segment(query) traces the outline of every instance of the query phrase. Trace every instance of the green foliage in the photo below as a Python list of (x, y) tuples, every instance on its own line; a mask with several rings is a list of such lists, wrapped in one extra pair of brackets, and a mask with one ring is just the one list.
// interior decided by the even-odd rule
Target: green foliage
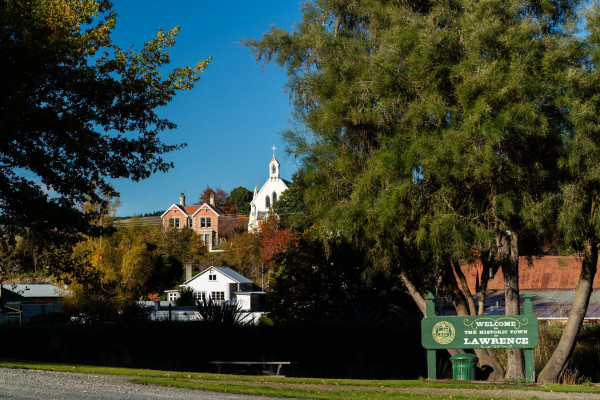
[(194, 299), (193, 294), (194, 293), (192, 288), (186, 287), (179, 291), (180, 296), (179, 296), (175, 301), (176, 306), (196, 306), (198, 302)]
[(240, 186), (233, 189), (230, 193), (228, 199), (229, 203), (235, 206), (235, 212), (248, 215), (250, 212), (250, 203), (253, 197), (253, 193), (249, 190), (244, 187)]
[(381, 274), (371, 274), (368, 280), (364, 279), (364, 275), (369, 265), (364, 253), (351, 244), (344, 241), (329, 242), (327, 250), (323, 247), (323, 243), (303, 236), (298, 242), (298, 246), (286, 252), (281, 261), (273, 269), (269, 291), (269, 315), (276, 321), (344, 320), (402, 322), (409, 312), (414, 312), (408, 304), (405, 296), (398, 288), (399, 283), (396, 278)]
[(204, 298), (196, 304), (199, 313), (202, 318), (202, 321), (209, 324), (215, 324), (232, 326), (235, 325), (248, 325), (252, 323), (251, 316), (250, 314), (241, 310), (241, 305), (234, 301), (224, 301), (219, 303), (215, 302), (210, 296), (208, 298)]
[(278, 201), (273, 204), (273, 210), (282, 221), (288, 226), (299, 231), (304, 231), (310, 228), (313, 222), (310, 210), (305, 197), (307, 190), (304, 174), (300, 172), (293, 175), (293, 182), (287, 190), (283, 192)]
[[(598, 47), (582, 44), (582, 36), (576, 34), (579, 2), (469, 2), (402, 3), (373, 0), (363, 2), (314, 0), (305, 4), (302, 21), (292, 32), (274, 28), (260, 39), (247, 41), (258, 61), (274, 62), (288, 70), (288, 90), (295, 106), (294, 118), (298, 128), (283, 133), (292, 153), (300, 159), (302, 182), (296, 193), (290, 189), (287, 200), (280, 205), (282, 217), (326, 240), (340, 234), (370, 254), (374, 269), (409, 271), (417, 275), (435, 277), (435, 270), (456, 259), (470, 260), (474, 253), (498, 253), (498, 240), (511, 231), (529, 255), (540, 250), (546, 240), (561, 237), (554, 232), (578, 229), (582, 222), (574, 218), (587, 215), (581, 200), (586, 190), (563, 185), (566, 172), (560, 165), (570, 165), (572, 173), (579, 169), (592, 172), (595, 144), (582, 140), (576, 124), (585, 124), (591, 140), (597, 112), (591, 97), (581, 104), (583, 90), (593, 87), (595, 68), (588, 68)], [(570, 156), (568, 161), (560, 161), (574, 144), (587, 152), (586, 158)], [(558, 212), (560, 193), (568, 193)], [(569, 233), (570, 244), (578, 239)]]
[[(118, 48), (109, 37), (117, 19), (110, 2), (102, 0), (84, 1), (22, 1), (2, 0), (0, 4), (0, 97), (0, 130), (3, 136), (0, 146), (0, 213), (7, 224), (24, 223), (48, 243), (71, 243), (80, 239), (79, 233), (92, 234), (99, 228), (89, 223), (109, 208), (107, 199), (117, 196), (110, 180), (120, 178), (138, 180), (146, 178), (156, 171), (165, 171), (173, 166), (161, 156), (183, 146), (165, 144), (160, 137), (161, 132), (175, 128), (176, 124), (158, 115), (157, 108), (167, 105), (178, 91), (191, 89), (208, 62), (203, 60), (193, 66), (165, 69), (170, 61), (169, 49), (174, 45), (178, 26), (168, 31), (158, 30), (156, 38), (150, 40), (139, 50)], [(88, 202), (98, 205), (97, 209), (82, 212), (78, 205)]]

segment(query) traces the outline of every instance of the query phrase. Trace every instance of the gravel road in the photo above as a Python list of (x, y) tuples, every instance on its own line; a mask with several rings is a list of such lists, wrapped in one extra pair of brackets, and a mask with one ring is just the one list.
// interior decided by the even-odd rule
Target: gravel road
[(0, 399), (23, 400), (74, 400), (78, 399), (127, 400), (167, 399), (182, 400), (195, 399), (218, 400), (258, 400), (266, 398), (259, 397), (194, 391), (172, 388), (139, 385), (128, 382), (125, 377), (30, 370), (8, 369), (0, 368)]
[[(0, 400), (8, 399), (15, 400), (73, 400), (77, 399), (128, 400), (142, 400), (169, 399), (180, 400), (187, 399), (224, 400), (277, 400), (270, 398), (186, 390), (154, 386), (137, 385), (129, 382), (127, 377), (58, 372), (31, 370), (9, 369), (0, 368)], [(567, 399), (572, 400), (598, 400), (600, 396), (596, 393), (571, 393), (528, 391), (517, 390), (519, 389), (489, 390), (446, 388), (386, 388), (382, 390), (392, 393), (409, 393), (413, 395), (420, 394), (426, 396), (436, 395), (446, 399), (450, 399), (462, 396), (476, 396), (482, 398), (496, 399), (500, 398), (511, 399), (527, 399), (531, 398), (549, 400)], [(335, 386), (319, 385), (320, 390), (340, 390)], [(306, 390), (311, 385), (298, 385)]]

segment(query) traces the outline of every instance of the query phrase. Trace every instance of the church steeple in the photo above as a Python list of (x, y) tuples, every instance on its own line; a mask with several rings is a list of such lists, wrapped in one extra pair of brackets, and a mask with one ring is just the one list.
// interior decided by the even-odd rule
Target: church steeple
[(276, 148), (275, 146), (272, 147), (273, 153), (273, 157), (269, 164), (270, 176), (270, 178), (274, 179), (278, 179), (279, 177), (280, 169), (280, 165), (278, 161), (275, 156), (275, 152)]

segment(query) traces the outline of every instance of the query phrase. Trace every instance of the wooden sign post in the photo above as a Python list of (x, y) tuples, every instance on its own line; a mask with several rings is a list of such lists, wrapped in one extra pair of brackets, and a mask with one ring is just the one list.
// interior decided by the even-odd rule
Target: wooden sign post
[(535, 382), (534, 359), (534, 349), (539, 343), (539, 328), (538, 321), (532, 311), (531, 296), (528, 292), (524, 296), (523, 315), (479, 316), (435, 316), (435, 310), (434, 297), (430, 292), (427, 296), (426, 315), (421, 324), (422, 344), (427, 351), (428, 379), (437, 379), (436, 368), (436, 349), (442, 349), (511, 348), (523, 348), (525, 355), (525, 375), (528, 382)]

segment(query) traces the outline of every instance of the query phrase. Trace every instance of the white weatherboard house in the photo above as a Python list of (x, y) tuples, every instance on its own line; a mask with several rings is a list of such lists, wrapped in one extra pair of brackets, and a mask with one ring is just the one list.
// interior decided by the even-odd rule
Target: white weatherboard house
[[(255, 312), (263, 311), (265, 304), (264, 298), (265, 296), (264, 292), (254, 292), (253, 289), (254, 284), (251, 280), (231, 269), (226, 267), (218, 267), (212, 266), (180, 285), (181, 289), (192, 289), (194, 299), (201, 301), (209, 298), (218, 305), (224, 301), (236, 301), (240, 306), (240, 311)], [(179, 291), (175, 290), (166, 291), (168, 301), (174, 301), (180, 296)]]
[(280, 164), (276, 158), (274, 153), (275, 147), (273, 147), (273, 157), (269, 164), (269, 178), (259, 190), (255, 188), (253, 198), (251, 202), (251, 209), (249, 218), (248, 229), (249, 232), (259, 230), (262, 223), (268, 216), (271, 207), (280, 197), (283, 192), (289, 188), (290, 182), (280, 178)]

